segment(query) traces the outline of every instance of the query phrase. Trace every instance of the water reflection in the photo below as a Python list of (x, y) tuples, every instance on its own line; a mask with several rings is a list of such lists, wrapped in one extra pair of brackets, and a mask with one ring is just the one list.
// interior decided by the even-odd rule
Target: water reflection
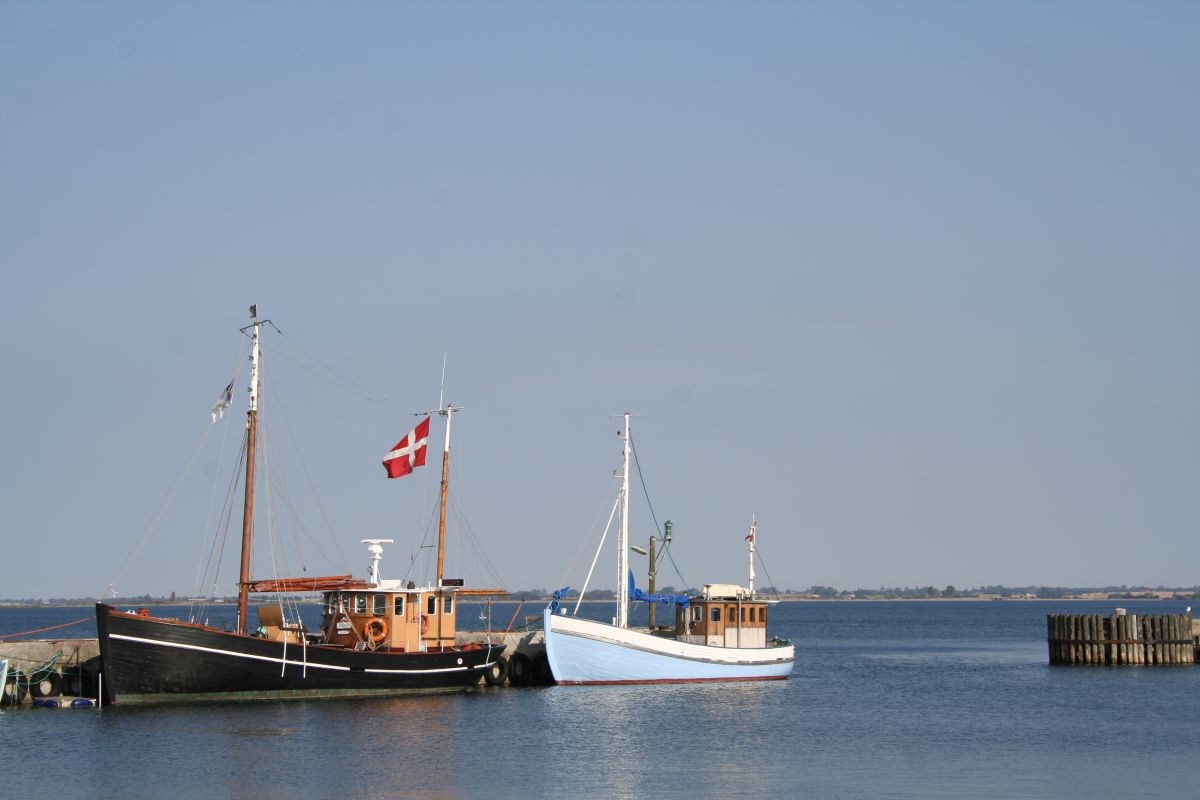
[(483, 689), (468, 694), (387, 699), (106, 709), (97, 711), (0, 710), (0, 786), (5, 797), (33, 797), (51, 787), (55, 797), (286, 800), (302, 798), (739, 798), (974, 798), (1142, 797), (1200, 785), (1200, 762), (1194, 758), (1192, 729), (1200, 712), (1200, 668), (1051, 668), (1046, 664), (1044, 615), (1059, 609), (1027, 604), (841, 604), (785, 604), (772, 615), (801, 648), (796, 670), (788, 681), (731, 684)]

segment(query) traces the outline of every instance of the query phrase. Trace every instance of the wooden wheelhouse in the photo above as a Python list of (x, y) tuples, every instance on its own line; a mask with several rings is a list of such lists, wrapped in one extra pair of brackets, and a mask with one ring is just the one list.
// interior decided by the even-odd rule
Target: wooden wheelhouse
[(701, 596), (692, 600), (689, 606), (676, 609), (676, 638), (681, 641), (709, 646), (750, 648), (767, 646), (767, 613), (769, 602), (755, 598), (747, 588), (729, 584), (709, 584), (704, 586)]
[(393, 590), (389, 587), (373, 587), (324, 593), (321, 632), (321, 643), (360, 649), (378, 649), (403, 652), (430, 652), (454, 647), (457, 630), (458, 597), (465, 595), (498, 594), (497, 590), (470, 590), (461, 588), (461, 581), (446, 581), (442, 588), (408, 586), (401, 590)]

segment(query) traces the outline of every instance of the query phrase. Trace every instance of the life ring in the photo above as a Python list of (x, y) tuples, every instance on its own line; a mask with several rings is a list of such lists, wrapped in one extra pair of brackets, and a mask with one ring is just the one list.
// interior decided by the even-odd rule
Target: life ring
[(147, 617), (151, 616), (151, 611), (147, 608), (143, 607), (136, 610), (136, 615), (142, 617)]
[(420, 621), (420, 631), (422, 635), (427, 634), (428, 628), (429, 618), (427, 614), (422, 613)]
[(370, 620), (364, 625), (363, 632), (364, 638), (374, 645), (378, 645), (386, 639), (388, 630), (387, 624), (385, 620), (376, 616)]

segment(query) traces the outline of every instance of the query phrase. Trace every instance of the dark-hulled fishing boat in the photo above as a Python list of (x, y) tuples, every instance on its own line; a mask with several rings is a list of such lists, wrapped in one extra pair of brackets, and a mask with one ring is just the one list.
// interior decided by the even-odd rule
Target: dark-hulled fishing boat
[[(260, 390), (260, 328), (264, 324), (251, 306), (252, 323), (242, 330), (250, 337), (250, 386), (246, 428), (243, 522), (237, 620), (231, 630), (197, 622), (156, 616), (145, 608), (123, 612), (106, 603), (96, 604), (104, 702), (119, 704), (200, 700), (250, 700), (310, 697), (387, 696), (411, 693), (457, 691), (473, 686), (496, 669), (504, 647), (485, 641), (456, 642), (459, 597), (503, 594), (502, 590), (465, 588), (462, 580), (443, 576), (451, 417), (457, 409), (444, 404), (435, 412), (445, 420), (436, 575), (433, 585), (419, 586), (413, 581), (383, 580), (378, 572), (384, 546), (391, 539), (364, 539), (371, 557), (368, 578), (359, 580), (350, 575), (252, 580), (250, 559), (254, 515), (255, 457)], [(257, 605), (257, 626), (249, 624), (250, 595), (261, 593), (282, 597), (321, 593), (323, 607), (319, 628), (308, 631), (298, 615), (286, 615), (283, 603)], [(424, 464), (429, 432), (428, 415), (395, 447), (384, 462), (390, 477), (399, 477)], [(232, 384), (214, 410), (214, 419), (229, 403)]]

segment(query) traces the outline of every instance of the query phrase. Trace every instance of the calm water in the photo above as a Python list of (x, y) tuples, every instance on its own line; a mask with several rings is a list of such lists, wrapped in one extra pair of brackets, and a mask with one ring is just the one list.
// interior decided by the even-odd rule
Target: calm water
[[(798, 643), (797, 669), (790, 681), (726, 685), (496, 689), (432, 698), (86, 710), (12, 709), (0, 711), (0, 794), (6, 797), (111, 798), (446, 798), (539, 797), (632, 798), (1124, 798), (1198, 795), (1200, 785), (1200, 667), (1048, 667), (1044, 640), (1046, 613), (1110, 613), (1116, 604), (1136, 613), (1179, 613), (1186, 603), (1098, 602), (834, 602), (785, 604), (773, 610), (774, 631)], [(88, 609), (0, 610), (0, 634), (83, 617)], [(513, 613), (510, 604), (494, 613), (502, 628)]]

